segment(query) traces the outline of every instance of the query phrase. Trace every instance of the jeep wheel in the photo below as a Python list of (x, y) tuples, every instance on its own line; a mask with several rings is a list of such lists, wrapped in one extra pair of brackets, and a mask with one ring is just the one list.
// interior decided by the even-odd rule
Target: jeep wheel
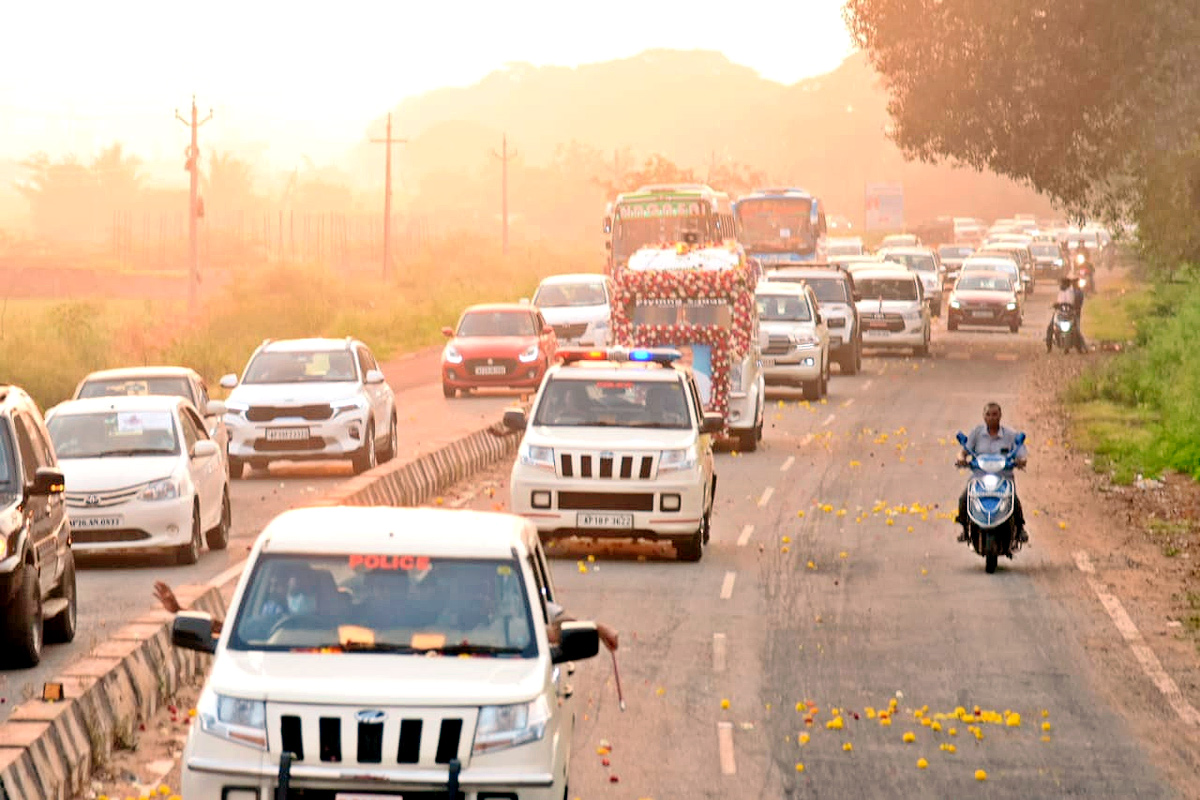
[(374, 468), (377, 464), (374, 423), (368, 423), (364, 439), (364, 445), (352, 458), (354, 474), (360, 474)]
[(760, 437), (758, 428), (753, 428), (747, 431), (738, 431), (735, 435), (737, 439), (737, 449), (741, 452), (754, 452), (757, 448), (757, 444)]
[(839, 366), (842, 374), (851, 375), (857, 374), (861, 368), (861, 348), (856, 345), (848, 354), (842, 356), (839, 360)]
[(243, 478), (245, 462), (242, 458), (230, 456), (228, 459), (228, 466), (231, 479), (235, 480), (239, 480)]
[(188, 542), (178, 547), (175, 552), (175, 559), (177, 564), (184, 565), (194, 564), (198, 561), (202, 544), (202, 535), (200, 515), (198, 506), (193, 506), (192, 525), (191, 535)]
[(702, 531), (698, 530), (686, 538), (677, 540), (674, 543), (677, 558), (681, 561), (694, 563), (700, 561), (702, 557)]
[(380, 463), (385, 463), (393, 459), (396, 455), (398, 451), (398, 436), (396, 418), (394, 412), (390, 420), (388, 440), (382, 455), (379, 459)]
[(35, 667), (40, 663), (43, 641), (42, 605), (37, 575), (31, 565), (26, 564), (22, 570), (22, 584), (15, 597), (13, 604), (6, 612), (4, 659), (9, 665), (20, 668)]
[(817, 379), (802, 381), (801, 386), (804, 399), (808, 401), (812, 401), (819, 400), (821, 395), (821, 380), (819, 376)]
[(75, 567), (73, 554), (68, 550), (66, 563), (59, 585), (54, 594), (54, 598), (67, 601), (65, 608), (44, 623), (44, 636), (47, 641), (55, 643), (64, 643), (73, 641), (77, 628), (77, 592)]
[(952, 319), (948, 319), (947, 324), (947, 331), (957, 331), (959, 326), (957, 321)]
[(229, 542), (231, 523), (231, 506), (227, 488), (223, 493), (221, 515), (218, 525), (206, 533), (206, 542), (209, 550), (222, 550), (226, 548)]

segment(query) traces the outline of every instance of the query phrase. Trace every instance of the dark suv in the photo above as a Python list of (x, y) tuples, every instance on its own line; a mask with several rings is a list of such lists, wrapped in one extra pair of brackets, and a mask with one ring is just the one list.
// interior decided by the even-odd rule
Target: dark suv
[(768, 282), (781, 282), (804, 283), (812, 287), (828, 330), (831, 363), (838, 363), (842, 374), (854, 375), (861, 369), (862, 337), (857, 309), (855, 302), (859, 299), (850, 273), (842, 266), (831, 263), (814, 263), (804, 265), (779, 267), (768, 271), (765, 277)]
[(17, 387), (0, 385), (0, 659), (6, 666), (33, 667), (41, 660), (43, 638), (64, 643), (74, 639), (77, 620), (75, 570), (69, 525), (64, 502), (64, 479), (39, 409), (26, 392)]

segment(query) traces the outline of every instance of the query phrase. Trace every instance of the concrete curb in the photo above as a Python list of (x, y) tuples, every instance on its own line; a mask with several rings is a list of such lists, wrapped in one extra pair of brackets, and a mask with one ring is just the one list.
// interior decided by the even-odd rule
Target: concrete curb
[[(0, 800), (65, 800), (84, 791), (95, 767), (107, 761), (116, 745), (135, 741), (138, 730), (183, 683), (206, 674), (210, 661), (205, 655), (172, 647), (170, 640), (171, 613), (159, 610), (143, 615), (116, 632), (91, 653), (70, 665), (54, 681), (63, 683), (65, 699), (60, 702), (28, 701), (20, 705), (0, 728)], [(417, 505), (515, 451), (521, 438), (497, 423), (407, 463), (395, 459), (341, 485), (313, 505)], [(175, 591), (181, 605), (223, 616), (227, 609), (220, 585), (178, 586)]]

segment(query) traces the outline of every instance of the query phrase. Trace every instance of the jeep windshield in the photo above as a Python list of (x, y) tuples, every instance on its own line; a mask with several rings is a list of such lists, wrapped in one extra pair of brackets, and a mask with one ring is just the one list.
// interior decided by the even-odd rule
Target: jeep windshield
[(885, 260), (902, 264), (913, 270), (924, 272), (936, 272), (937, 268), (936, 263), (933, 257), (928, 255), (914, 254), (891, 252), (885, 252)]
[(327, 382), (352, 382), (358, 380), (353, 356), (347, 351), (326, 351), (304, 352), (270, 351), (260, 353), (254, 357), (247, 369), (242, 383), (249, 384), (312, 383)]
[(611, 378), (591, 380), (555, 378), (546, 383), (532, 424), (548, 426), (655, 428), (660, 429), (688, 429), (692, 424), (683, 384), (678, 381), (638, 381), (627, 378)]
[(56, 413), (46, 422), (57, 456), (61, 459), (81, 459), (111, 457), (154, 456), (178, 455), (180, 451), (173, 412), (164, 410)]
[(258, 561), (243, 594), (228, 644), (232, 650), (468, 655), (533, 659), (537, 653), (531, 608), (517, 560), (437, 558), (416, 554), (349, 553), (337, 555), (263, 555)]
[(864, 278), (857, 282), (861, 297), (865, 300), (904, 301), (918, 301), (918, 292), (915, 279)]

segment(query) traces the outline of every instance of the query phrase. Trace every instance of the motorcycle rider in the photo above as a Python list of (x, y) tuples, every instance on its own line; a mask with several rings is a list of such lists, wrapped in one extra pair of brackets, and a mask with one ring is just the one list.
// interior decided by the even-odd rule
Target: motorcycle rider
[[(1055, 305), (1068, 304), (1072, 306), (1074, 311), (1074, 329), (1075, 343), (1081, 352), (1086, 352), (1087, 348), (1081, 330), (1081, 322), (1082, 308), (1084, 301), (1084, 292), (1079, 288), (1077, 279), (1065, 275), (1060, 281), (1059, 290), (1055, 300)], [(1045, 341), (1047, 353), (1051, 352), (1053, 344), (1054, 319), (1052, 315), (1046, 331)], [(1068, 351), (1071, 343), (1068, 343)]]
[[(962, 467), (968, 466), (971, 458), (969, 450), (977, 454), (1008, 454), (1017, 447), (1015, 466), (1024, 467), (1027, 462), (1027, 451), (1024, 445), (1016, 446), (1016, 432), (1000, 425), (1002, 414), (1000, 404), (989, 401), (984, 408), (984, 424), (974, 428), (968, 436), (966, 448), (960, 453), (956, 465)], [(1021, 503), (1016, 493), (1014, 480), (1013, 517), (1017, 532), (1017, 541), (1024, 543), (1029, 541), (1025, 526), (1025, 520)], [(957, 541), (964, 542), (969, 540), (969, 520), (967, 506), (967, 491), (965, 487), (959, 499), (958, 521), (962, 529)], [(1011, 480), (1014, 476), (1009, 472), (1004, 475)]]

